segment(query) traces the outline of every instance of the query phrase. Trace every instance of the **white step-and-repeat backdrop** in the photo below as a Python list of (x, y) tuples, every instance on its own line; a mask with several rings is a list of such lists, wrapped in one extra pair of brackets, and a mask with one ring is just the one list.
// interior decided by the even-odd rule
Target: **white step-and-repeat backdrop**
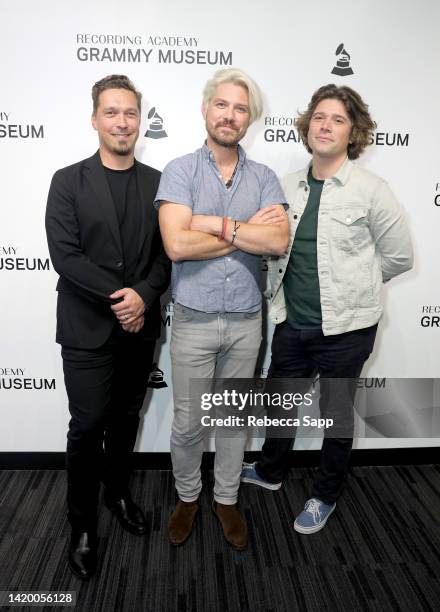
[[(1, 209), (0, 242), (1, 313), (0, 324), (0, 451), (64, 451), (68, 413), (59, 348), (55, 343), (56, 275), (49, 260), (44, 228), (44, 215), (49, 182), (55, 170), (91, 155), (97, 149), (97, 137), (90, 124), (92, 83), (110, 73), (127, 74), (144, 94), (142, 129), (136, 158), (161, 170), (170, 159), (198, 148), (204, 139), (204, 127), (200, 111), (202, 86), (217, 68), (237, 66), (252, 74), (265, 94), (265, 110), (262, 119), (250, 129), (243, 144), (249, 156), (272, 167), (280, 176), (304, 166), (309, 158), (292, 123), (297, 110), (304, 110), (314, 90), (330, 81), (357, 89), (369, 105), (378, 127), (374, 143), (358, 162), (386, 178), (406, 210), (415, 245), (416, 267), (384, 288), (385, 312), (374, 352), (364, 372), (367, 377), (439, 378), (440, 300), (439, 247), (440, 199), (439, 129), (440, 96), (440, 36), (440, 4), (435, 0), (369, 0), (329, 2), (246, 0), (213, 4), (202, 1), (152, 0), (148, 2), (103, 0), (66, 2), (17, 0), (2, 5), (0, 126)], [(172, 411), (169, 346), (172, 305), (163, 303), (163, 333), (158, 352), (156, 371), (137, 447), (141, 451), (168, 451)], [(360, 439), (356, 447), (439, 445), (439, 439)], [(349, 55), (349, 69), (338, 66), (342, 47)], [(305, 440), (298, 445), (307, 449), (319, 443)], [(270, 357), (267, 350), (262, 370), (264, 376)]]

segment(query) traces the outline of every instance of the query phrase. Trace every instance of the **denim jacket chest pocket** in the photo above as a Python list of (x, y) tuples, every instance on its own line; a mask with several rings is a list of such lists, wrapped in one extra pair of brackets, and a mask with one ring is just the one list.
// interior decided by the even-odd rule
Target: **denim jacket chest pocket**
[(340, 249), (348, 252), (371, 243), (371, 237), (368, 220), (368, 210), (366, 206), (354, 206), (346, 205), (346, 206), (334, 208), (330, 213), (330, 225), (329, 229), (332, 239)]

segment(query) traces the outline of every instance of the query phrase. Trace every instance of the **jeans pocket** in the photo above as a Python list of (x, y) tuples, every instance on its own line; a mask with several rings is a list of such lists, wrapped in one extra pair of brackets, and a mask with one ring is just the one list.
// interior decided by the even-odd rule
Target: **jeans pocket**
[(194, 316), (194, 311), (191, 309), (176, 302), (173, 308), (173, 318), (178, 321), (183, 322), (188, 322), (193, 320)]

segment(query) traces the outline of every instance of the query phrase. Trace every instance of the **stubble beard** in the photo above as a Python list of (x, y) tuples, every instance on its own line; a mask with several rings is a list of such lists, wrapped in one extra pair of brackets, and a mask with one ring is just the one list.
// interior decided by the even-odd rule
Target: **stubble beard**
[(133, 143), (118, 143), (112, 146), (111, 149), (112, 153), (114, 154), (122, 157), (127, 156), (133, 154), (135, 146), (135, 142)]
[[(206, 126), (207, 132), (212, 140), (216, 145), (221, 146), (227, 148), (235, 149), (240, 141), (244, 137), (244, 133), (241, 137), (236, 136), (231, 140), (227, 140), (223, 139), (216, 134), (214, 130), (209, 129), (207, 125)], [(221, 124), (214, 129), (225, 127), (230, 127), (235, 130), (235, 128), (229, 124)]]
[(223, 147), (228, 148), (235, 149), (237, 146), (239, 141), (240, 140), (236, 139), (232, 141), (227, 141), (223, 140), (212, 134), (210, 134), (211, 140), (216, 144)]
[(132, 147), (125, 146), (127, 147), (114, 147), (112, 150), (113, 153), (121, 157), (129, 155), (134, 152)]

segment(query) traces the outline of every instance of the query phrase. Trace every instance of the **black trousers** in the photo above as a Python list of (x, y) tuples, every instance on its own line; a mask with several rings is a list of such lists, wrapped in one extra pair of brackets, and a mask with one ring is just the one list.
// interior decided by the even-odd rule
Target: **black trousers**
[[(319, 373), (320, 379), (320, 413), (323, 418), (334, 418), (340, 425), (341, 436), (330, 429), (325, 431), (321, 453), (319, 469), (313, 485), (312, 496), (328, 504), (334, 503), (341, 492), (348, 468), (352, 445), (353, 427), (353, 406), (356, 389), (356, 383), (365, 362), (372, 351), (377, 330), (377, 325), (366, 328), (332, 336), (324, 336), (321, 330), (294, 330), (286, 321), (276, 326), (272, 342), (272, 357), (267, 380), (266, 391), (278, 391), (283, 384), (281, 379), (300, 379), (296, 381), (285, 381), (284, 391), (288, 390), (304, 394), (309, 388), (314, 377)], [(277, 437), (277, 429), (268, 429), (262, 451), (261, 459), (256, 465), (256, 471), (261, 477), (270, 482), (280, 482), (286, 474), (288, 454), (293, 445), (295, 430), (290, 437)]]
[(116, 325), (111, 335), (104, 345), (96, 349), (87, 350), (63, 346), (62, 351), (64, 375), (71, 417), (67, 438), (67, 464), (68, 486), (67, 494), (68, 516), (73, 529), (79, 531), (92, 531), (96, 530), (97, 508), (100, 482), (104, 482), (107, 497), (116, 500), (129, 495), (128, 484), (131, 471), (131, 458), (136, 439), (139, 422), (139, 413), (142, 407), (154, 353), (155, 342), (143, 339), (137, 334), (129, 334)]

